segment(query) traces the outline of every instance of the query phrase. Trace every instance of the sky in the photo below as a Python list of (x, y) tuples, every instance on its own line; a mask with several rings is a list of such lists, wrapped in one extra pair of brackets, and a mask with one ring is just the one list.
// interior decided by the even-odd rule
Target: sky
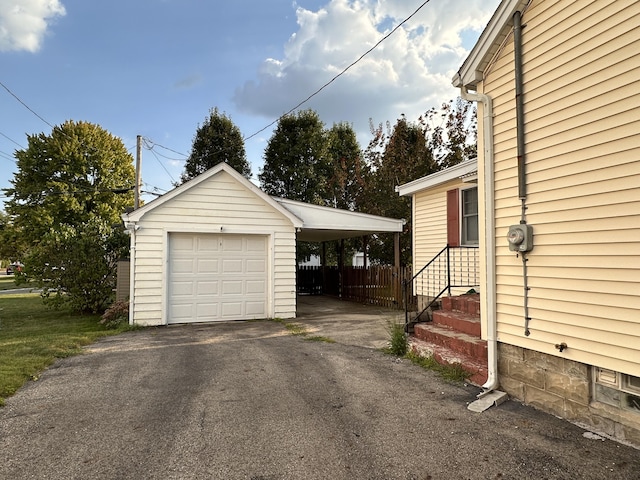
[[(275, 126), (268, 126), (330, 81), (419, 8), (425, 0), (111, 0), (107, 2), (79, 0), (0, 0), (0, 189), (8, 188), (16, 170), (14, 151), (27, 148), (27, 135), (51, 134), (51, 126), (70, 120), (92, 122), (120, 138), (135, 157), (136, 135), (143, 135), (142, 175), (145, 202), (171, 189), (182, 173), (196, 130), (214, 107), (228, 115), (243, 135), (255, 182), (263, 163), (264, 150)], [(395, 121), (402, 115), (412, 121), (431, 108), (457, 97), (459, 92), (450, 83), (498, 5), (500, 0), (430, 0), (408, 21), (370, 53), (299, 108), (316, 110), (326, 126), (345, 121), (352, 125), (363, 149), (371, 137), (369, 125)], [(0, 191), (0, 203), (7, 199)]]

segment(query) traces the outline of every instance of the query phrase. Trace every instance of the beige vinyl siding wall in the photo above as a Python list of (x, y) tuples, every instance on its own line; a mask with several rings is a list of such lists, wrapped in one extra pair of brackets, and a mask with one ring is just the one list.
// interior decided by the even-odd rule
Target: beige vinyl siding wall
[(219, 233), (221, 225), (224, 233), (271, 235), (272, 240), (270, 247), (270, 289), (268, 303), (273, 316), (283, 318), (295, 317), (296, 302), (295, 295), (295, 230), (289, 220), (257, 196), (240, 185), (226, 172), (221, 172), (213, 177), (193, 187), (143, 216), (139, 223), (141, 228), (136, 232), (137, 247), (135, 251), (136, 263), (134, 321), (139, 324), (157, 325), (164, 320), (163, 313), (166, 290), (165, 277), (166, 273), (167, 237), (168, 232), (204, 232)]
[(519, 223), (521, 210), (517, 187), (515, 102), (512, 35), (487, 71), (482, 90), (494, 99), (497, 310), (499, 341), (555, 355), (555, 344), (565, 342), (568, 346), (563, 357), (640, 377), (640, 180), (640, 60), (640, 2), (628, 0), (566, 1), (534, 1), (523, 15), (525, 132), (527, 184), (527, 222), (534, 226), (534, 249), (528, 256), (531, 337), (524, 337), (522, 261), (507, 249), (505, 237), (509, 225)]
[[(463, 189), (475, 186), (475, 184), (465, 183), (460, 178), (435, 187), (414, 194), (412, 203), (413, 213), (413, 272), (417, 272), (435, 257), (447, 244), (447, 191), (453, 189)], [(452, 294), (460, 294), (469, 290), (468, 288), (452, 289)], [(420, 291), (420, 283), (415, 283), (416, 295), (424, 294)], [(443, 276), (443, 281), (447, 280)]]

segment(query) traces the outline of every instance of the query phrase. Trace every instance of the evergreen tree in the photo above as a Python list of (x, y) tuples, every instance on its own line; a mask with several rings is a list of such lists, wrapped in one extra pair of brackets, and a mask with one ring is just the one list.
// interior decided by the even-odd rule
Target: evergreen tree
[(267, 145), (264, 156), (264, 165), (262, 171), (258, 176), (262, 189), (268, 194), (293, 200), (322, 205), (326, 203), (327, 193), (326, 138), (323, 125), (317, 113), (310, 109), (281, 117), (275, 130)]
[(220, 113), (217, 108), (212, 109), (202, 125), (199, 125), (195, 134), (190, 155), (185, 165), (185, 169), (179, 183), (183, 183), (203, 173), (221, 162), (225, 162), (246, 178), (250, 178), (252, 174), (250, 165), (246, 157), (243, 137), (239, 129), (225, 113)]

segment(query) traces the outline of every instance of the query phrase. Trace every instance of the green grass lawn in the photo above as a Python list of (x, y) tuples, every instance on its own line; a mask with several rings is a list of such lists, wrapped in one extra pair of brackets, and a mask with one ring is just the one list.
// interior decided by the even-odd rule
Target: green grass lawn
[(78, 315), (64, 309), (56, 310), (50, 309), (43, 305), (42, 300), (38, 294), (2, 294), (0, 298), (0, 406), (4, 405), (4, 399), (14, 394), (27, 380), (36, 380), (41, 371), (58, 359), (81, 353), (82, 347), (91, 343), (101, 336), (116, 334), (128, 329), (128, 325), (117, 329), (107, 329), (99, 323), (100, 315)]
[(0, 276), (0, 290), (9, 290), (11, 289), (22, 288), (15, 285), (14, 276)]

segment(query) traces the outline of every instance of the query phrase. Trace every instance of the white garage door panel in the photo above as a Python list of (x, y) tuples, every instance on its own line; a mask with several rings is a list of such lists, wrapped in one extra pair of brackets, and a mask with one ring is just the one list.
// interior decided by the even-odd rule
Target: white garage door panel
[(243, 281), (233, 281), (223, 280), (223, 285), (222, 292), (224, 296), (233, 295), (243, 295)]
[(266, 261), (263, 259), (247, 259), (245, 267), (246, 272), (251, 273), (266, 273)]
[(174, 297), (192, 297), (194, 289), (194, 281), (176, 281), (173, 285), (173, 291)]
[(175, 258), (175, 262), (172, 266), (172, 273), (191, 273), (194, 268), (194, 259), (189, 259)]
[(258, 318), (267, 317), (268, 269), (268, 237), (256, 235), (237, 235), (177, 233), (169, 235), (168, 323), (186, 323)]
[[(172, 305), (170, 313), (171, 318), (178, 319), (187, 319), (193, 317), (193, 303), (187, 304), (180, 304)], [(177, 320), (176, 323), (180, 323)]]
[(256, 295), (254, 294), (263, 295), (266, 293), (266, 285), (264, 281), (247, 281), (245, 289), (247, 295)]
[(246, 311), (247, 315), (251, 316), (260, 317), (265, 315), (264, 306), (264, 302), (252, 302), (248, 301), (245, 303), (246, 307)]
[(222, 306), (222, 315), (223, 319), (232, 319), (238, 316), (242, 315), (243, 307), (243, 302), (237, 302), (225, 301)]
[(218, 286), (219, 282), (214, 280), (210, 281), (203, 280), (198, 282), (197, 287), (197, 295), (219, 295)]
[[(227, 274), (242, 274), (243, 270), (243, 261), (240, 259), (226, 259), (226, 258), (222, 260), (223, 267), (222, 265), (222, 273)], [(229, 252), (225, 252), (225, 254), (229, 255)]]
[(218, 273), (219, 261), (215, 259), (197, 259), (197, 272), (205, 274), (210, 273)]

